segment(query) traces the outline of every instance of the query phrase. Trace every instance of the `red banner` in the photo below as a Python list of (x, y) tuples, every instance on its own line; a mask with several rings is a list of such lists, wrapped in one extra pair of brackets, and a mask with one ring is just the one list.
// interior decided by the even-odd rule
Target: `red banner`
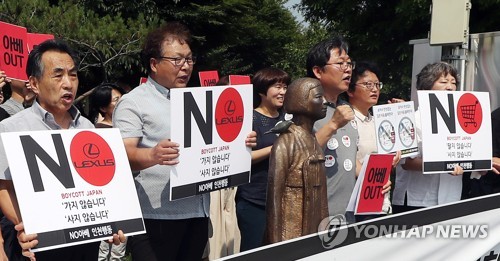
[(243, 75), (230, 75), (229, 78), (230, 85), (236, 85), (251, 84), (251, 80), (249, 76)]
[(8, 78), (25, 81), (27, 80), (26, 71), (27, 58), (28, 54), (26, 42), (27, 42), (27, 32), (26, 28), (2, 22), (0, 22), (0, 70), (5, 71)]
[(382, 190), (383, 185), (388, 182), (391, 172), (394, 155), (388, 154), (373, 154), (370, 155), (366, 164), (366, 168), (362, 169), (358, 179), (362, 179), (361, 188), (359, 191), (357, 205), (355, 214), (378, 214), (382, 213), (384, 197)]
[(44, 34), (28, 33), (27, 36), (27, 49), (29, 54), (38, 44), (50, 39), (54, 39), (54, 35), (48, 34)]
[(218, 71), (214, 70), (216, 71), (200, 71), (199, 74), (200, 82), (200, 86), (204, 87), (211, 86), (215, 86), (219, 80), (219, 78)]

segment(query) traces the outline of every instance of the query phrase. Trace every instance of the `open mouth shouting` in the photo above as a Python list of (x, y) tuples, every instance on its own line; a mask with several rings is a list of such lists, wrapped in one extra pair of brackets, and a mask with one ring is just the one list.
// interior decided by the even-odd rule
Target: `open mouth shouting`
[(71, 93), (67, 93), (63, 94), (61, 98), (62, 98), (63, 102), (66, 104), (72, 104), (74, 99), (74, 95)]

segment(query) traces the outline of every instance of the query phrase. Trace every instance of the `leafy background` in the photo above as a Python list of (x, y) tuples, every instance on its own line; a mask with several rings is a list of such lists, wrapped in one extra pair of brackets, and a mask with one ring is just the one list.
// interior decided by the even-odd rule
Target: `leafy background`
[[(334, 32), (342, 33), (351, 44), (350, 54), (354, 60), (373, 60), (383, 68), (384, 97), (400, 97), (408, 100), (411, 80), (412, 49), (408, 41), (427, 37), (430, 26), (430, 0), (303, 0), (294, 6), (305, 16), (307, 27), (297, 22), (289, 10), (284, 7), (286, 0), (176, 0), (172, 1), (148, 0), (127, 1), (115, 0), (0, 0), (0, 20), (27, 27), (28, 32), (49, 33), (66, 40), (77, 50), (81, 59), (79, 96), (102, 82), (113, 82), (132, 87), (137, 85), (141, 76), (145, 76), (145, 71), (140, 62), (139, 55), (142, 43), (148, 31), (165, 22), (176, 20), (188, 25), (195, 37), (197, 43), (192, 47), (199, 59), (189, 86), (199, 86), (198, 71), (209, 70), (219, 70), (219, 75), (238, 74), (253, 75), (257, 70), (269, 66), (281, 68), (297, 78), (305, 75), (305, 59), (308, 49), (314, 44)], [(500, 17), (496, 13), (500, 8), (500, 1), (496, 0), (473, 1), (470, 17), (470, 33), (497, 31), (500, 26)]]

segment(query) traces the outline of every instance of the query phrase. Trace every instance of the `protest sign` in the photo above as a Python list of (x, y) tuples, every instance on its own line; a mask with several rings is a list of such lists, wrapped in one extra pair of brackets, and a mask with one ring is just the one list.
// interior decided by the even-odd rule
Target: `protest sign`
[(71, 130), (8, 132), (1, 134), (25, 229), (27, 234), (37, 233), (39, 242), (34, 252), (108, 239), (120, 229), (127, 235), (141, 234), (145, 232), (142, 214), (124, 145), (118, 129)]
[(27, 80), (26, 72), (27, 56), (28, 55), (26, 41), (27, 43), (27, 32), (26, 28), (2, 22), (0, 22), (0, 37), (1, 41), (0, 48), (0, 69), (6, 72), (8, 78), (15, 79), (23, 81)]
[(410, 102), (394, 103), (390, 104), (373, 106), (373, 115), (375, 123), (378, 153), (382, 154), (389, 153), (394, 153), (401, 150), (401, 158), (418, 155), (418, 150), (417, 137), (416, 133), (414, 104), (411, 100)]
[(388, 182), (392, 168), (392, 163), (394, 156), (389, 154), (372, 154), (366, 156), (362, 167), (350, 199), (347, 210), (352, 211), (357, 215), (378, 214), (383, 214), (382, 210), (384, 198), (382, 191), (383, 186)]
[(471, 92), (419, 91), (418, 96), (420, 107), (422, 138), (423, 170), (424, 174), (448, 172), (452, 172), (458, 163), (465, 171), (484, 170), (492, 169), (492, 142), (489, 93), (485, 92)]
[(218, 71), (214, 70), (215, 71), (200, 71), (199, 74), (200, 82), (200, 86), (206, 87), (207, 86), (215, 86), (219, 80), (219, 78)]
[(251, 84), (251, 80), (249, 76), (243, 75), (230, 75), (229, 78), (230, 85), (236, 85)]
[(28, 33), (27, 36), (27, 49), (29, 54), (38, 44), (50, 39), (54, 39), (54, 36), (51, 34), (42, 34), (32, 33)]
[(176, 124), (172, 124), (171, 131), (171, 140), (179, 143), (180, 152), (179, 163), (173, 166), (170, 175), (171, 200), (192, 196), (250, 182), (251, 150), (245, 144), (245, 139), (252, 129), (252, 85), (239, 85), (237, 86), (219, 86), (199, 88), (171, 88), (171, 119), (176, 119)]

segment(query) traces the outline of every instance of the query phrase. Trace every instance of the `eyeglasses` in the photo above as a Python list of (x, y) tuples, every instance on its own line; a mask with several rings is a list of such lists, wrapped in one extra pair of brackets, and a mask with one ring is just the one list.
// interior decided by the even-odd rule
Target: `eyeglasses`
[(161, 56), (157, 58), (160, 59), (166, 59), (170, 61), (174, 66), (179, 67), (183, 66), (186, 61), (189, 66), (190, 66), (196, 63), (196, 57), (171, 57)]
[(340, 69), (344, 70), (349, 69), (347, 68), (354, 69), (355, 67), (355, 62), (339, 62), (335, 63), (326, 63), (326, 65), (335, 65), (339, 66)]
[(361, 85), (365, 87), (367, 89), (371, 91), (372, 90), (375, 88), (377, 88), (379, 90), (383, 88), (383, 83), (381, 82), (364, 82), (360, 83), (356, 83), (356, 85)]

